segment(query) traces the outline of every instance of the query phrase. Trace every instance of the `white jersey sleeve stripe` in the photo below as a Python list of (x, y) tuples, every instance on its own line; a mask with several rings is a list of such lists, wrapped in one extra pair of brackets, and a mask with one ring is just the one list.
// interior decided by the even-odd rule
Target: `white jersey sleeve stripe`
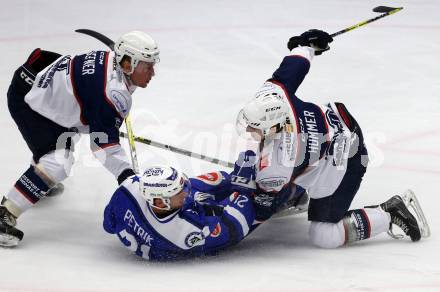
[(238, 221), (242, 228), (243, 236), (245, 237), (249, 232), (249, 227), (246, 220), (245, 216), (235, 208), (234, 208), (230, 206), (226, 206), (224, 209), (227, 213), (233, 217)]

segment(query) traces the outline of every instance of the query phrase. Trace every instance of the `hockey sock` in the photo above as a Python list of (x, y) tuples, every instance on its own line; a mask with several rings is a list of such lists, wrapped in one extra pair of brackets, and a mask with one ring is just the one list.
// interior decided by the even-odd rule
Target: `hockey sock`
[(350, 243), (352, 242), (366, 239), (386, 231), (389, 229), (390, 219), (390, 215), (378, 208), (367, 208), (363, 209), (357, 209), (348, 211), (346, 215), (343, 220), (343, 223), (345, 231), (345, 243)]
[(9, 192), (6, 198), (11, 201), (21, 212), (18, 213), (23, 212), (31, 207), (36, 203), (43, 197), (44, 197), (51, 186), (46, 181), (45, 177), (38, 169), (31, 165), (28, 170), (18, 179), (14, 186)]

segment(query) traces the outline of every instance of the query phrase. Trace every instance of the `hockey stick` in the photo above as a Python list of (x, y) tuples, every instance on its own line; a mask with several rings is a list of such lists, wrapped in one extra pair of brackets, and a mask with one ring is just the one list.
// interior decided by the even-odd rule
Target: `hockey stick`
[(112, 40), (106, 36), (96, 31), (88, 29), (76, 29), (75, 32), (82, 33), (90, 36), (100, 41), (109, 47), (113, 52), (114, 49), (115, 42)]
[(130, 149), (130, 153), (133, 167), (133, 169), (135, 173), (139, 173), (139, 165), (137, 157), (136, 147), (134, 141), (134, 135), (133, 133), (130, 115), (129, 113), (125, 119), (125, 121), (127, 132), (128, 140)]
[(382, 13), (384, 13), (374, 18), (372, 18), (354, 25), (334, 33), (330, 36), (334, 37), (352, 30), (370, 23), (387, 16), (395, 13), (398, 12), (404, 8), (402, 7), (395, 8), (391, 7), (383, 6), (378, 6), (373, 9), (373, 12)]
[[(233, 163), (219, 159), (204, 155), (192, 152), (191, 151), (176, 147), (158, 142), (145, 138), (141, 137), (133, 136), (134, 141), (155, 147), (162, 149), (168, 150), (179, 154), (206, 161), (212, 163), (231, 168), (235, 167)], [(128, 138), (128, 134), (121, 131), (120, 137)]]
[[(134, 136), (132, 129), (131, 121), (128, 115), (125, 121), (127, 129), (127, 133), (120, 132), (120, 137), (128, 138), (129, 142), (130, 150), (131, 157), (134, 170), (137, 174), (139, 169), (135, 145), (135, 141), (145, 144), (153, 146), (159, 148), (167, 150), (187, 156), (207, 161), (216, 164), (227, 167), (233, 168), (234, 164), (230, 162), (224, 161), (219, 159), (196, 153), (176, 147), (158, 142), (148, 139)], [(110, 48), (110, 49), (114, 50), (114, 41), (102, 34), (96, 31), (88, 29), (76, 29), (75, 32), (82, 33), (90, 36), (102, 42)]]

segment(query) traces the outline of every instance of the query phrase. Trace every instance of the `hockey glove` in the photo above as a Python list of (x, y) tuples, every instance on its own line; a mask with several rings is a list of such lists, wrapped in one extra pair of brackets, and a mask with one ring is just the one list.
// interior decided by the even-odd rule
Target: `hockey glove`
[(206, 193), (200, 192), (195, 192), (194, 195), (194, 201), (199, 204), (202, 205), (212, 204), (216, 204), (215, 197), (214, 195)]
[(198, 205), (203, 207), (206, 216), (220, 216), (223, 212), (223, 206), (219, 204), (215, 201), (215, 196), (211, 194), (200, 192), (195, 192), (194, 195), (194, 202)]
[(125, 169), (125, 170), (121, 172), (121, 173), (118, 177), (117, 179), (118, 183), (118, 185), (120, 185), (129, 177), (136, 174), (135, 173), (133, 170), (134, 169)]
[(256, 175), (255, 170), (255, 165), (257, 161), (256, 154), (250, 150), (245, 151), (240, 153), (237, 161), (235, 162), (234, 169), (231, 173), (231, 190), (234, 192), (238, 192), (244, 194), (250, 195), (254, 192), (256, 188), (255, 179)]
[(276, 199), (276, 193), (266, 193), (259, 190), (255, 195), (253, 198), (253, 204), (255, 212), (255, 219), (262, 222), (267, 220), (275, 213), (277, 208)]
[(315, 55), (320, 55), (324, 52), (330, 49), (328, 44), (332, 42), (333, 38), (327, 32), (320, 30), (316, 29), (312, 29), (303, 33), (299, 36), (295, 36), (289, 39), (287, 46), (290, 51), (295, 48), (299, 46), (307, 46), (312, 47), (315, 51)]

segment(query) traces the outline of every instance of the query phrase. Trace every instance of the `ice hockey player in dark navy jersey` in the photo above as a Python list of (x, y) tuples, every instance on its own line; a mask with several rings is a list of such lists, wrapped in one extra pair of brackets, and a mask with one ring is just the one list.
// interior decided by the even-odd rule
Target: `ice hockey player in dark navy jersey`
[(16, 70), (7, 94), (9, 111), (24, 139), (32, 153), (32, 162), (3, 199), (0, 208), (0, 245), (16, 246), (23, 236), (23, 232), (15, 227), (17, 217), (33, 206), (55, 186), (66, 179), (74, 162), (73, 153), (73, 141), (82, 133), (90, 134), (91, 148), (94, 154), (106, 169), (111, 172), (119, 184), (134, 173), (127, 155), (119, 143), (119, 128), (130, 110), (132, 94), (137, 87), (145, 88), (154, 75), (154, 66), (159, 60), (159, 52), (156, 42), (144, 32), (133, 31), (123, 35), (116, 43), (114, 51), (95, 51), (75, 56), (63, 55), (39, 49), (34, 50), (25, 63)]
[[(137, 176), (129, 177), (115, 192), (105, 210), (103, 226), (108, 233), (116, 235), (123, 245), (139, 256), (152, 261), (169, 261), (216, 254), (220, 251), (236, 244), (253, 231), (260, 224), (255, 221), (254, 207), (250, 195), (255, 189), (255, 173), (253, 167), (243, 167), (243, 159), (239, 159), (234, 170), (231, 174), (222, 171), (210, 173), (189, 179), (181, 172), (172, 167), (164, 166), (156, 166), (147, 168), (141, 177)], [(242, 153), (241, 158), (245, 157), (246, 153)]]
[[(318, 247), (333, 248), (371, 237), (383, 232), (391, 231), (393, 225), (398, 225), (413, 242), (430, 235), (429, 229), (419, 203), (413, 192), (409, 190), (401, 196), (395, 196), (380, 205), (350, 210), (350, 205), (359, 188), (368, 163), (368, 154), (359, 124), (342, 103), (332, 102), (322, 105), (304, 101), (296, 96), (296, 91), (309, 71), (312, 59), (317, 55), (329, 50), (329, 44), (333, 39), (327, 32), (314, 29), (290, 39), (287, 46), (292, 53), (285, 57), (279, 67), (238, 114), (237, 127), (239, 133), (250, 135), (259, 141), (259, 161), (256, 167), (256, 175), (257, 191), (254, 197), (257, 220), (262, 221), (269, 219), (291, 197), (292, 189), (299, 187), (303, 188), (309, 197), (308, 218), (311, 222), (309, 232), (311, 240)], [(414, 209), (414, 217), (408, 208)]]

